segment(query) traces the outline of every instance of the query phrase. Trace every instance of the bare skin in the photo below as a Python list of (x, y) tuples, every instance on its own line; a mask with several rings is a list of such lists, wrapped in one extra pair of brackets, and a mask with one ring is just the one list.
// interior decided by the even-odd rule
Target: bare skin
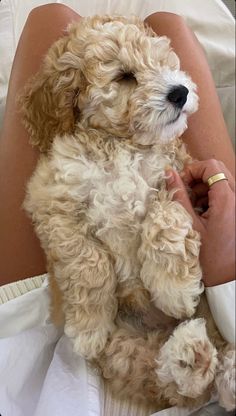
[[(28, 134), (22, 125), (19, 112), (15, 100), (17, 94), (32, 75), (37, 72), (47, 51), (51, 44), (64, 34), (64, 30), (71, 21), (79, 20), (80, 16), (69, 8), (60, 4), (51, 4), (36, 8), (30, 13), (19, 42), (11, 74), (3, 128), (0, 141), (0, 200), (4, 202), (0, 204), (0, 267), (1, 285), (40, 274), (46, 271), (45, 258), (31, 223), (22, 208), (25, 192), (25, 186), (35, 167), (39, 156), (37, 149), (30, 147)], [(232, 148), (219, 104), (211, 74), (201, 48), (192, 33), (187, 27), (182, 18), (170, 13), (156, 13), (145, 20), (160, 35), (164, 34), (172, 39), (172, 44), (182, 63), (182, 69), (187, 71), (198, 85), (202, 108), (189, 119), (189, 127), (184, 137), (193, 156), (200, 159), (212, 158), (221, 159), (229, 170), (233, 171), (234, 165), (234, 157)]]
[[(193, 227), (200, 232), (202, 245), (200, 251), (200, 260), (203, 272), (203, 279), (205, 286), (214, 286), (228, 282), (235, 279), (235, 180), (229, 171), (222, 162), (211, 159), (212, 160), (194, 162), (186, 167), (180, 176), (176, 171), (168, 171), (167, 190), (178, 189), (174, 195), (174, 199), (183, 205), (193, 218)], [(218, 173), (224, 173), (228, 180), (218, 181), (209, 187), (206, 179)], [(191, 187), (194, 196), (191, 202), (185, 187)], [(199, 213), (194, 211), (194, 207), (203, 208), (203, 212)]]

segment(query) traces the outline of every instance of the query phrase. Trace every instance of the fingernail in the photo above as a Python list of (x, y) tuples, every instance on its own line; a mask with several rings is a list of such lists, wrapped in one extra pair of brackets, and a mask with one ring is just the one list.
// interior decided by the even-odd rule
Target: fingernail
[(166, 170), (166, 181), (168, 185), (172, 185), (175, 181), (175, 179), (174, 174), (172, 170)]

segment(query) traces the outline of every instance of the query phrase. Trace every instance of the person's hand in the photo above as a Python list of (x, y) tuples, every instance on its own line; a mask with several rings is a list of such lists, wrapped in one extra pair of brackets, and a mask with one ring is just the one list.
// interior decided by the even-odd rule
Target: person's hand
[[(200, 232), (202, 243), (200, 253), (200, 261), (203, 272), (203, 279), (205, 286), (213, 286), (225, 283), (235, 279), (235, 182), (232, 176), (223, 163), (212, 159), (213, 160), (194, 162), (186, 166), (180, 176), (175, 170), (167, 170), (167, 190), (177, 189), (172, 198), (182, 204), (192, 217), (193, 221), (193, 228)], [(207, 183), (208, 178), (220, 172), (224, 173), (228, 180), (222, 180), (215, 183), (209, 187)], [(188, 195), (187, 188), (191, 188), (191, 201)]]

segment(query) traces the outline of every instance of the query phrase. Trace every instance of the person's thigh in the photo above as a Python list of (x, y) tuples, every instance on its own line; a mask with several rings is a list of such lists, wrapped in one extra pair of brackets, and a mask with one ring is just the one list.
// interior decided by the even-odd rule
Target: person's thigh
[(18, 44), (10, 78), (6, 107), (0, 141), (0, 262), (0, 285), (46, 272), (46, 267), (44, 255), (34, 231), (30, 220), (25, 213), (22, 207), (26, 184), (34, 169), (39, 155), (37, 149), (30, 146), (28, 134), (22, 124), (20, 112), (16, 102), (16, 96), (30, 77), (37, 72), (47, 51), (54, 41), (63, 35), (69, 23), (80, 19), (79, 15), (66, 6), (58, 4), (51, 4), (36, 8), (29, 15)]
[(182, 70), (186, 71), (197, 85), (199, 98), (200, 98), (198, 111), (189, 118), (188, 128), (183, 137), (187, 144), (190, 153), (195, 159), (203, 160), (212, 158), (222, 160), (232, 173), (235, 168), (235, 161), (233, 147), (224, 120), (214, 83), (204, 52), (197, 39), (182, 17), (171, 13), (161, 12), (157, 12), (146, 18), (145, 22), (160, 36), (165, 35), (170, 38), (172, 47), (180, 59)]

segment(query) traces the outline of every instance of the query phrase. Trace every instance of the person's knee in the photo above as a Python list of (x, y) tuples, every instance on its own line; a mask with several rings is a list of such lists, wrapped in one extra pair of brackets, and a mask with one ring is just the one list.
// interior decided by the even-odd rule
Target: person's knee
[(57, 3), (52, 3), (48, 4), (42, 5), (34, 8), (30, 11), (29, 16), (33, 16), (41, 14), (49, 13), (62, 12), (69, 10), (71, 10), (69, 7), (63, 4)]
[(53, 3), (49, 4), (38, 6), (31, 10), (28, 16), (28, 17), (27, 21), (31, 21), (29, 22), (36, 21), (46, 16), (47, 16), (47, 18), (51, 17), (52, 18), (52, 22), (59, 16), (64, 16), (76, 14), (71, 8), (63, 4), (56, 3)]
[(184, 18), (180, 15), (170, 12), (155, 12), (146, 18), (145, 21), (146, 23), (153, 22), (154, 20), (158, 22), (159, 21), (165, 22), (167, 24), (172, 25), (176, 25), (179, 27), (185, 27), (187, 26)]

